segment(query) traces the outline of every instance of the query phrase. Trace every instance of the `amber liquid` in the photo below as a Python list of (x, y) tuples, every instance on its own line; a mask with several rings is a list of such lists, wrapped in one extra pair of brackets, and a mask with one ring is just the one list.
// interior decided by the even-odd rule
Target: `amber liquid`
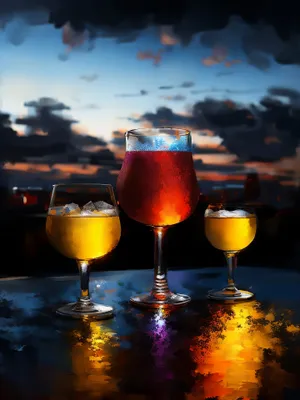
[(107, 254), (116, 247), (120, 239), (121, 231), (120, 221), (118, 216), (65, 216), (48, 215), (46, 223), (46, 232), (50, 242), (57, 250), (65, 256), (73, 259), (82, 260), (89, 260), (99, 258)]
[(192, 214), (196, 207), (199, 196), (199, 189), (194, 169), (192, 154), (191, 152), (152, 151), (133, 151), (126, 153), (117, 183), (117, 192), (119, 201), (122, 208), (129, 217), (144, 224), (154, 226), (166, 226), (176, 224), (186, 219)]
[(256, 216), (251, 217), (228, 217), (224, 218), (214, 217), (205, 217), (205, 234), (210, 243), (217, 249), (225, 251), (238, 251), (245, 248), (254, 240), (256, 232)]

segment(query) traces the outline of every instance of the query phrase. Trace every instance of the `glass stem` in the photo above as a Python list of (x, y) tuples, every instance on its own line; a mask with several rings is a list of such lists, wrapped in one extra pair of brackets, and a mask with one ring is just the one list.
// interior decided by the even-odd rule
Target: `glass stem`
[(86, 261), (81, 261), (77, 261), (80, 277), (80, 287), (81, 289), (79, 301), (81, 304), (86, 305), (91, 302), (90, 296), (89, 293), (89, 274), (90, 270), (89, 263)]
[(237, 292), (238, 292), (238, 290), (235, 285), (234, 276), (235, 270), (237, 266), (237, 252), (225, 252), (225, 257), (227, 262), (228, 272), (228, 278), (227, 287), (224, 289), (227, 290)]
[(163, 239), (167, 229), (166, 227), (153, 227), (154, 235), (154, 284), (152, 290), (152, 295), (159, 300), (163, 300), (167, 298), (170, 293), (167, 280), (167, 269), (163, 266), (162, 259), (162, 251)]

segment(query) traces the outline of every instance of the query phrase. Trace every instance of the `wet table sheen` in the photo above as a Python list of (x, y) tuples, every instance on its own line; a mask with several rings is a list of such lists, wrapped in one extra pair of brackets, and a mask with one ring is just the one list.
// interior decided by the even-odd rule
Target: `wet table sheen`
[(153, 313), (134, 309), (127, 302), (132, 294), (151, 289), (152, 271), (105, 272), (92, 274), (91, 287), (93, 299), (116, 307), (116, 315), (113, 319), (104, 321), (77, 321), (57, 317), (53, 311), (59, 304), (77, 299), (79, 284), (76, 276), (50, 278), (0, 279), (0, 399), (51, 399), (146, 400), (150, 399), (165, 400), (191, 400), (214, 399), (226, 400), (257, 399), (300, 399), (300, 272), (259, 268), (239, 267), (238, 272), (238, 287), (255, 291), (256, 299), (247, 303), (225, 305), (206, 300), (205, 294), (209, 289), (223, 285), (226, 274), (225, 268), (206, 268), (199, 270), (169, 271), (170, 285), (174, 290), (192, 295), (193, 301), (187, 308), (168, 314), (160, 312)]

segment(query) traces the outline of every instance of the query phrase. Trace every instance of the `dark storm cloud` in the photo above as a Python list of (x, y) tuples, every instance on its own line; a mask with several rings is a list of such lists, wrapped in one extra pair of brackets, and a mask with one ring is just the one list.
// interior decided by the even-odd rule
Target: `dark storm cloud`
[(119, 146), (121, 147), (125, 145), (125, 137), (124, 132), (118, 131), (113, 131), (112, 134), (112, 140), (109, 142), (117, 146)]
[(224, 154), (228, 153), (228, 151), (222, 147), (220, 146), (216, 148), (214, 146), (213, 148), (201, 146), (201, 147), (194, 145), (193, 146), (192, 152), (195, 154), (204, 154), (202, 155), (209, 154), (216, 154), (221, 153), (219, 154)]
[(285, 88), (275, 87), (271, 87), (268, 91), (271, 96), (283, 97), (288, 99), (291, 105), (292, 106), (296, 108), (300, 108), (300, 92), (294, 89)]
[[(194, 165), (196, 170), (200, 171), (204, 171), (215, 172), (226, 174), (232, 174), (240, 172), (245, 173), (245, 167), (242, 165), (232, 164), (234, 165), (218, 164), (206, 164), (200, 159), (196, 159), (198, 160), (194, 160)], [(229, 182), (230, 178), (228, 178)]]
[(98, 79), (99, 75), (95, 73), (93, 74), (88, 74), (82, 75), (81, 74), (80, 79), (90, 83), (91, 82), (93, 82)]
[(145, 90), (140, 90), (140, 92), (138, 93), (130, 93), (116, 94), (115, 97), (138, 97), (148, 95), (149, 92)]
[[(83, 152), (83, 147), (94, 146), (106, 146), (107, 144), (103, 139), (73, 132), (72, 125), (77, 121), (66, 118), (59, 113), (65, 110), (71, 110), (68, 106), (63, 103), (51, 98), (40, 98), (39, 100), (33, 101), (29, 101), (24, 104), (27, 107), (33, 108), (35, 112), (27, 117), (17, 118), (15, 122), (17, 124), (25, 126), (27, 135), (23, 136), (18, 136), (16, 131), (11, 128), (11, 122), (8, 114), (0, 114), (0, 161), (9, 161), (13, 162), (22, 161), (26, 161), (26, 157), (38, 157), (49, 156), (60, 153), (73, 154), (78, 154)], [(113, 153), (106, 149), (99, 153), (94, 153), (93, 157), (114, 159)]]
[(139, 118), (128, 118), (128, 120), (137, 123), (145, 121), (148, 121), (152, 123), (154, 127), (167, 126), (175, 125), (180, 126), (189, 125), (191, 121), (190, 117), (186, 117), (175, 113), (168, 107), (159, 107), (155, 113), (148, 112), (143, 115)]
[(33, 101), (25, 102), (24, 106), (27, 107), (32, 107), (37, 109), (41, 109), (46, 108), (49, 112), (56, 111), (70, 110), (70, 107), (65, 105), (64, 103), (59, 102), (54, 99), (46, 97), (42, 97), (44, 98), (41, 98), (37, 101)]
[[(203, 33), (200, 40), (202, 45), (213, 50), (223, 49), (224, 56), (221, 60), (216, 60), (215, 64), (225, 61), (230, 52), (236, 52), (242, 49), (249, 64), (263, 71), (270, 69), (272, 59), (281, 64), (300, 64), (300, 40), (299, 36), (300, 26), (293, 26), (292, 21), (299, 18), (295, 16), (291, 18), (291, 25), (285, 24), (284, 20), (273, 25), (271, 19), (258, 21), (254, 24), (246, 24), (244, 20), (239, 16), (231, 16), (226, 27), (220, 30), (213, 30)], [(291, 11), (287, 6), (286, 9), (288, 14)]]
[[(228, 100), (219, 100), (207, 98), (194, 104), (188, 117), (174, 113), (171, 109), (166, 107), (158, 108), (156, 113), (145, 113), (138, 121), (150, 122), (155, 127), (163, 125), (170, 125), (200, 130), (209, 129), (222, 138), (222, 144), (232, 153), (236, 154), (241, 162), (248, 161), (275, 161), (285, 157), (294, 156), (300, 139), (300, 113), (294, 111), (298, 109), (298, 92), (284, 88), (271, 88), (267, 96), (262, 97), (260, 105), (247, 105)], [(292, 101), (284, 103), (270, 95), (271, 93), (288, 97)]]
[[(19, 45), (26, 36), (26, 26), (23, 31), (9, 27), (9, 23), (17, 14), (22, 15), (23, 24), (32, 25), (45, 23), (47, 20), (57, 28), (63, 28), (63, 43), (70, 49), (82, 45), (84, 41), (89, 41), (89, 49), (94, 48), (94, 42), (97, 37), (113, 38), (119, 43), (135, 41), (139, 34), (151, 25), (156, 25), (160, 31), (163, 26), (165, 34), (161, 39), (165, 47), (173, 47), (166, 44), (179, 43), (184, 46), (190, 43), (195, 34), (200, 33), (206, 34), (200, 39), (203, 45), (212, 49), (219, 46), (233, 50), (242, 48), (250, 64), (262, 70), (266, 70), (270, 64), (270, 57), (283, 64), (300, 64), (300, 48), (299, 44), (300, 18), (297, 1), (287, 3), (273, 2), (272, 7), (263, 3), (251, 4), (251, 9), (240, 2), (225, 3), (220, 0), (201, 1), (195, 0), (179, 0), (172, 3), (156, 0), (147, 0), (140, 2), (134, 0), (126, 1), (97, 0), (83, 1), (63, 0), (35, 0), (27, 1), (16, 0), (12, 1), (1, 1), (0, 6), (1, 22), (5, 29), (10, 29), (10, 40)], [(161, 62), (161, 54), (150, 51), (137, 53), (138, 59), (151, 59), (156, 66)], [(233, 61), (229, 59), (224, 65), (229, 67)], [(176, 40), (170, 36), (170, 31)]]
[(74, 134), (74, 135), (72, 139), (72, 143), (79, 147), (92, 146), (104, 146), (107, 144), (103, 139), (87, 135), (79, 134)]

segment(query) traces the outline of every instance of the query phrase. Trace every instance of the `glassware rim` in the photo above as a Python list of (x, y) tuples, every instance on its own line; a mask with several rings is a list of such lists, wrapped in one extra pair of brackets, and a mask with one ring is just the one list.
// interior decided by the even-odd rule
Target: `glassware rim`
[(52, 185), (53, 188), (56, 188), (60, 186), (62, 187), (77, 186), (94, 186), (105, 187), (109, 187), (113, 189), (113, 185), (111, 184), (92, 183), (90, 183), (84, 182), (86, 183), (68, 183), (70, 184), (60, 183)]
[[(170, 126), (160, 126), (162, 127), (150, 128), (137, 128), (129, 130), (125, 133), (125, 137), (130, 136), (140, 137), (141, 136), (158, 136), (167, 134), (164, 132), (157, 132), (162, 129), (167, 129), (175, 131), (178, 131), (178, 135), (181, 137), (187, 136), (191, 135), (191, 131), (189, 129), (183, 128), (177, 128)], [(153, 133), (147, 135), (142, 133), (138, 133), (141, 131), (153, 131)], [(176, 136), (176, 133), (174, 133), (173, 136)]]

